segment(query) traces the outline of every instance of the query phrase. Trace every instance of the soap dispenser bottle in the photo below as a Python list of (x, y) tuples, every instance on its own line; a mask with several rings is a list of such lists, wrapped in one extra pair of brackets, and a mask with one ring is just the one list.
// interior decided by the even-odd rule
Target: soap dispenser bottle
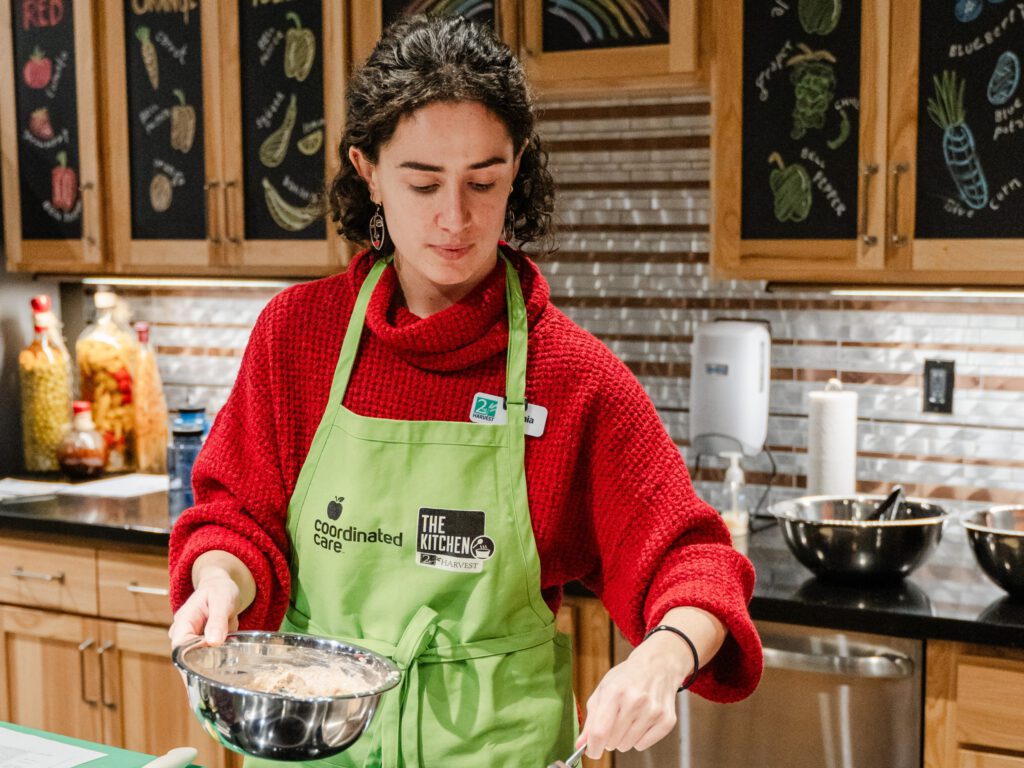
[(725, 494), (724, 503), (720, 511), (733, 539), (734, 546), (745, 552), (747, 539), (749, 532), (749, 514), (746, 503), (745, 486), (745, 476), (740, 463), (743, 454), (739, 452), (721, 452), (720, 456), (728, 460), (730, 464), (725, 475)]

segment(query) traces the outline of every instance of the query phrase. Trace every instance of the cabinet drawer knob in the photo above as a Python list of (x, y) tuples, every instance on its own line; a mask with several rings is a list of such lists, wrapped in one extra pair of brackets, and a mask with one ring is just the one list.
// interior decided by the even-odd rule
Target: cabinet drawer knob
[(131, 593), (136, 594), (149, 595), (165, 597), (169, 597), (169, 589), (165, 588), (141, 586), (137, 581), (133, 581), (126, 585), (126, 590)]
[(58, 572), (54, 574), (35, 572), (25, 570), (20, 567), (14, 567), (10, 574), (13, 578), (25, 580), (34, 580), (50, 582), (57, 582), (63, 584), (65, 580), (65, 576), (64, 572)]

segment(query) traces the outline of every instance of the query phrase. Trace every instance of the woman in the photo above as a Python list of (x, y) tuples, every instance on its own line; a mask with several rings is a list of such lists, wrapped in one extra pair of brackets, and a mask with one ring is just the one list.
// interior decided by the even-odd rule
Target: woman
[[(347, 639), (391, 656), (403, 670), (403, 687), (386, 695), (369, 733), (331, 763), (346, 766), (543, 766), (585, 743), (592, 758), (607, 750), (645, 749), (672, 730), (676, 692), (684, 681), (707, 698), (726, 702), (750, 694), (761, 672), (760, 645), (746, 608), (754, 582), (750, 563), (732, 549), (720, 517), (694, 495), (683, 461), (639, 383), (610, 352), (551, 305), (547, 285), (532, 262), (500, 241), (535, 242), (548, 234), (554, 193), (520, 64), (488, 31), (458, 18), (414, 17), (392, 26), (350, 84), (342, 169), (331, 186), (331, 204), (344, 236), (373, 243), (341, 275), (288, 289), (271, 301), (253, 331), (238, 378), (195, 467), (196, 505), (175, 525), (170, 546), (174, 645), (198, 635), (219, 643), (230, 628), (283, 628)], [(564, 584), (576, 579), (594, 591), (636, 650), (606, 676), (587, 703), (581, 735), (571, 692), (569, 644), (553, 627)]]

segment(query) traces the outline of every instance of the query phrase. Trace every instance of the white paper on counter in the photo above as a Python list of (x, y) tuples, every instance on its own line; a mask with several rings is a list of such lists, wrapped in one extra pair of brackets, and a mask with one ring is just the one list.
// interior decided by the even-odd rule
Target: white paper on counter
[(104, 753), (0, 727), (0, 768), (71, 768), (105, 756)]
[(36, 496), (42, 496), (55, 494), (71, 487), (70, 483), (30, 481), (13, 478), (2, 478), (0, 482), (0, 500)]
[(93, 496), (109, 498), (132, 498), (169, 489), (169, 480), (167, 475), (130, 474), (121, 476), (71, 485), (60, 491), (60, 495), (85, 496)]

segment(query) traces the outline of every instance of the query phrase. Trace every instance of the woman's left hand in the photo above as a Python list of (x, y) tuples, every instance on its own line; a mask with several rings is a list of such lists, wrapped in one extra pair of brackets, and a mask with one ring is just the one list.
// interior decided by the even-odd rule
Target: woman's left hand
[[(668, 631), (656, 631), (637, 646), (627, 659), (614, 667), (603, 678), (586, 704), (586, 720), (576, 746), (587, 743), (586, 756), (597, 760), (606, 751), (646, 750), (669, 734), (675, 726), (677, 693), (680, 686), (695, 670), (693, 653), (681, 638)], [(667, 612), (660, 623), (672, 626), (686, 633), (694, 645), (702, 664), (707, 663), (717, 652), (725, 639), (726, 629), (716, 617), (704, 610), (688, 606), (674, 608)]]
[(670, 734), (676, 723), (676, 697), (679, 686), (692, 670), (692, 657), (680, 639), (660, 631), (638, 646), (627, 659), (614, 667), (606, 674), (587, 702), (585, 724), (577, 744), (587, 743), (586, 756), (597, 760), (606, 751), (645, 750)]

